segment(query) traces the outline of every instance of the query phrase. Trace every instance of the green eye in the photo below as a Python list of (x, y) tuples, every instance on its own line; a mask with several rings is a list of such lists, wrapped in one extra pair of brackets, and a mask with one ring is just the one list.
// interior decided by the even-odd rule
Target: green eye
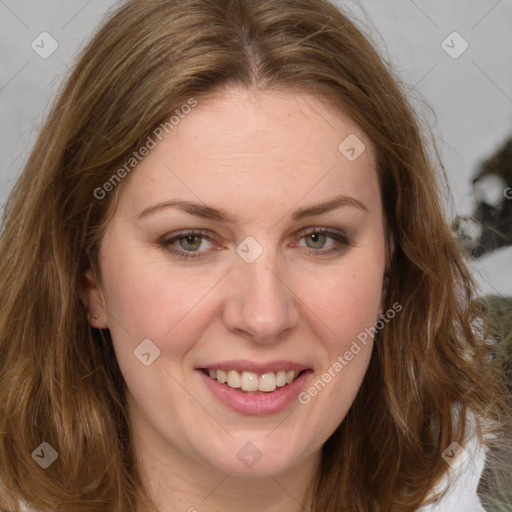
[(200, 248), (202, 241), (202, 237), (197, 235), (189, 235), (179, 238), (179, 244), (181, 248), (187, 251), (196, 251)]
[[(307, 247), (314, 249), (321, 249), (325, 246), (327, 239), (327, 235), (324, 233), (311, 233), (305, 237), (305, 239)], [(311, 244), (308, 243), (308, 241), (311, 241)]]
[(160, 242), (161, 246), (170, 252), (179, 256), (182, 258), (192, 258), (205, 256), (205, 253), (212, 250), (214, 244), (211, 238), (206, 231), (198, 230), (200, 231), (187, 231), (179, 233), (172, 237), (167, 239), (164, 239)]
[(350, 245), (348, 237), (341, 231), (314, 227), (316, 228), (310, 228), (303, 232), (298, 246), (309, 250), (310, 255), (321, 256), (333, 255), (345, 252)]

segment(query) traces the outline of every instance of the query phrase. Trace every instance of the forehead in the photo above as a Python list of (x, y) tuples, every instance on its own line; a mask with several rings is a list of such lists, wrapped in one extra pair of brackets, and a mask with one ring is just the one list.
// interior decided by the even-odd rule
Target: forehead
[(196, 201), (212, 202), (242, 206), (266, 198), (284, 207), (302, 199), (312, 201), (340, 193), (352, 195), (363, 201), (375, 202), (379, 193), (374, 147), (368, 137), (354, 121), (339, 109), (315, 96), (290, 90), (252, 90), (240, 88), (229, 88), (199, 99), (197, 105), (187, 114), (181, 116), (178, 124), (149, 153), (131, 174), (120, 199), (141, 208), (149, 201), (163, 201), (175, 196)]

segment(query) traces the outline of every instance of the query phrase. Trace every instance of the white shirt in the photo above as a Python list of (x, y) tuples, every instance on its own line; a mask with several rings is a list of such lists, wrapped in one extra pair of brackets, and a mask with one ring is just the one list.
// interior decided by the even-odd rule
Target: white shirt
[[(430, 505), (420, 507), (417, 512), (485, 512), (477, 494), (477, 488), (484, 468), (487, 448), (480, 443), (475, 434), (467, 444), (464, 450), (449, 449), (445, 456), (448, 464), (451, 466), (449, 471), (435, 489), (434, 492), (438, 492), (448, 488), (446, 495), (439, 501)], [(450, 455), (454, 454), (453, 461)]]

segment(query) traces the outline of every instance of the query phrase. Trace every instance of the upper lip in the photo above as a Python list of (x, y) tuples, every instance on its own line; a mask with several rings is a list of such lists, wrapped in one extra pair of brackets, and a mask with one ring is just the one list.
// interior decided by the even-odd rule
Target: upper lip
[(296, 370), (300, 371), (310, 369), (308, 366), (301, 363), (290, 361), (270, 361), (265, 363), (261, 363), (247, 360), (230, 360), (204, 365), (197, 368), (198, 369), (235, 370), (239, 372), (251, 372), (259, 374), (263, 374), (267, 372), (276, 372), (280, 370)]

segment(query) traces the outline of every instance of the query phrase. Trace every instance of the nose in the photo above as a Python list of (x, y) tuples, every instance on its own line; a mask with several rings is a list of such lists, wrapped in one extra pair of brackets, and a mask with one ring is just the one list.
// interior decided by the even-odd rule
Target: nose
[(271, 263), (268, 258), (261, 257), (251, 264), (241, 260), (237, 262), (236, 267), (230, 272), (229, 295), (224, 307), (223, 314), (224, 325), (229, 331), (259, 343), (275, 343), (281, 340), (285, 332), (290, 332), (299, 322), (299, 300), (293, 292), (293, 286), (280, 274), (276, 265)]

